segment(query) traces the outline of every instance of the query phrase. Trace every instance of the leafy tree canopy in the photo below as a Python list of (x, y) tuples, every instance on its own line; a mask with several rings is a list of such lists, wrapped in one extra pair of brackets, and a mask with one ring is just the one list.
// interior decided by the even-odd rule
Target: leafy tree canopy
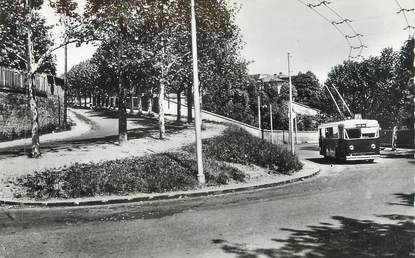
[[(28, 25), (27, 16), (27, 10), (24, 4), (25, 1), (7, 0), (0, 0), (0, 65), (25, 71), (26, 67), (27, 26), (31, 26), (33, 34), (34, 56), (36, 63), (50, 49), (53, 43), (50, 38), (49, 33), (50, 27), (46, 26), (45, 20), (39, 13), (35, 11), (33, 15), (32, 22)], [(56, 73), (56, 63), (54, 55), (50, 55), (45, 58), (45, 62), (39, 67), (39, 71), (42, 72), (54, 74)], [(39, 10), (44, 1), (36, 0), (32, 1), (32, 9)]]
[[(399, 52), (395, 52), (390, 48), (385, 48), (379, 56), (369, 58), (361, 62), (346, 61), (342, 64), (334, 67), (329, 74), (326, 84), (332, 90), (334, 86), (338, 89), (353, 112), (362, 114), (364, 118), (374, 119), (378, 120), (383, 128), (387, 128), (396, 125), (407, 125), (409, 128), (413, 126), (410, 100), (408, 97), (413, 86), (410, 82), (410, 79), (413, 75), (413, 40), (408, 40)], [(326, 99), (325, 111), (330, 116), (335, 116), (336, 110), (331, 100)]]

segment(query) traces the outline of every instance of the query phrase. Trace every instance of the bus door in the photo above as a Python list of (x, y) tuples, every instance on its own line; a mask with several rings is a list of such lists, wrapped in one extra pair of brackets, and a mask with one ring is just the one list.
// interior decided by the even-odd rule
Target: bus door
[(338, 133), (339, 136), (337, 148), (337, 158), (343, 158), (345, 157), (347, 153), (346, 150), (348, 146), (347, 138), (346, 135), (346, 131), (343, 124), (340, 124), (338, 128), (339, 132)]
[(325, 141), (324, 146), (325, 144), (325, 150), (326, 156), (331, 157), (336, 157), (336, 151), (338, 144), (338, 140), (339, 136), (338, 127), (336, 126), (332, 126), (334, 127), (329, 127), (325, 128)]

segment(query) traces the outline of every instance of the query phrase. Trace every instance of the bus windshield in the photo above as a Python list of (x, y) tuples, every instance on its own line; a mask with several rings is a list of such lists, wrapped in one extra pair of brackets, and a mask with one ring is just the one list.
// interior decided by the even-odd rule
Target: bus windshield
[(374, 127), (370, 128), (370, 127), (368, 128), (352, 128), (346, 129), (346, 132), (347, 138), (351, 139), (368, 138), (373, 138), (377, 137), (378, 129), (379, 128)]

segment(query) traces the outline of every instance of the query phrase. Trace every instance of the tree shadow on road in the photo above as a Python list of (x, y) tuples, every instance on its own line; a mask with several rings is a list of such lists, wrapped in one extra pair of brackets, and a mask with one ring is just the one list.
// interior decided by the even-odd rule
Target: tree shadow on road
[(220, 239), (215, 239), (211, 241), (215, 244), (220, 245), (222, 250), (228, 254), (233, 254), (239, 258), (247, 258), (266, 257), (271, 258), (284, 257), (338, 257), (343, 258), (359, 257), (363, 258), (384, 257), (415, 257), (415, 245), (414, 241), (415, 225), (413, 221), (415, 217), (410, 216), (391, 214), (393, 215), (376, 215), (380, 218), (391, 220), (392, 223), (379, 223), (369, 220), (361, 220), (339, 216), (332, 217), (336, 222), (335, 224), (327, 223), (321, 223), (316, 226), (309, 226), (304, 230), (291, 229), (283, 228), (282, 230), (292, 234), (286, 239), (270, 239), (283, 246), (276, 248), (250, 248), (248, 244), (239, 243), (235, 243)]
[[(400, 202), (388, 203), (391, 205), (400, 205), (414, 207), (414, 197), (415, 193), (411, 193), (407, 194), (403, 193), (395, 193), (394, 196), (400, 199)], [(414, 237), (415, 239), (415, 236)]]
[[(105, 144), (118, 145), (118, 135), (111, 135), (104, 137), (93, 137), (87, 138), (77, 137), (73, 139), (49, 142), (41, 144), (41, 149), (42, 153), (65, 151), (89, 151), (88, 148)], [(158, 132), (158, 127), (157, 122), (151, 122), (153, 123), (148, 122), (145, 127), (128, 130), (128, 139), (131, 140), (149, 137), (156, 138), (152, 136)], [(4, 148), (0, 150), (0, 159), (29, 155), (31, 146), (27, 145), (25, 146), (19, 146), (8, 148)], [(187, 128), (186, 126), (181, 126), (169, 121), (166, 124), (166, 134), (173, 134)]]

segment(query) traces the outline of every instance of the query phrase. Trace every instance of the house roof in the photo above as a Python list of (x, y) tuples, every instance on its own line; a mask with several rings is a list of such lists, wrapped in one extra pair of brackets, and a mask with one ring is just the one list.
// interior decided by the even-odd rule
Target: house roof
[(286, 78), (284, 74), (282, 78), (281, 76), (281, 72), (280, 74), (257, 74), (251, 75), (249, 76), (257, 81), (266, 82), (282, 82), (286, 81), (284, 79), (289, 77), (287, 76)]
[(294, 113), (302, 115), (315, 116), (319, 113), (319, 110), (315, 109), (303, 104), (297, 102), (293, 102), (293, 111)]

